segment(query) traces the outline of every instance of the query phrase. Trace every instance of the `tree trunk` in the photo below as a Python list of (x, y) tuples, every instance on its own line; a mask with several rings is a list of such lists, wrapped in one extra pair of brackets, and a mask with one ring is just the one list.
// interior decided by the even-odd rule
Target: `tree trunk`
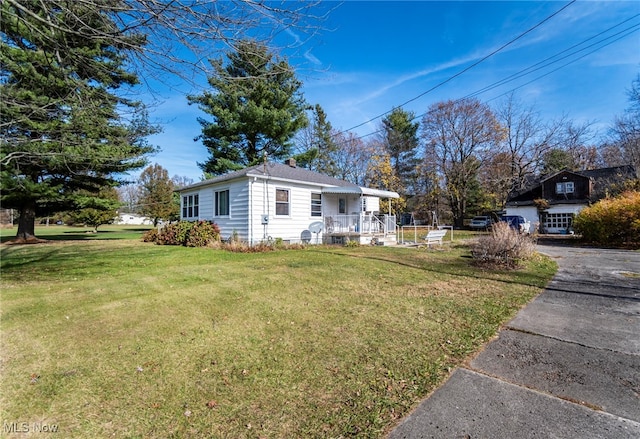
[(19, 214), (18, 227), (16, 238), (21, 239), (27, 240), (35, 238), (35, 228), (36, 210), (35, 203), (30, 203), (18, 210)]

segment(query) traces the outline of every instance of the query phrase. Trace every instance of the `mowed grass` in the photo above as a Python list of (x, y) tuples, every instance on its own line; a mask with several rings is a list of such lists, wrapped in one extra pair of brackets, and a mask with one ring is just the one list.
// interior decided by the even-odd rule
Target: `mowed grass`
[(465, 361), (545, 285), (555, 270), (555, 264), (542, 256), (520, 271), (488, 273), (471, 266), (465, 246), (444, 246), (445, 250), (381, 247), (317, 247), (257, 254), (238, 254), (218, 250), (159, 246), (132, 239), (51, 242), (47, 244), (1, 247), (1, 363), (0, 417), (6, 422), (54, 424), (63, 437), (202, 438), (382, 437), (447, 376), (453, 368)]
[[(149, 225), (103, 225), (98, 228), (98, 233), (93, 232), (93, 227), (56, 225), (53, 224), (48, 226), (40, 226), (36, 227), (36, 234), (38, 238), (49, 240), (62, 241), (77, 240), (75, 241), (94, 240), (138, 239), (144, 231), (154, 228)], [(17, 227), (11, 228), (0, 228), (0, 241), (5, 242), (14, 239), (17, 232)]]

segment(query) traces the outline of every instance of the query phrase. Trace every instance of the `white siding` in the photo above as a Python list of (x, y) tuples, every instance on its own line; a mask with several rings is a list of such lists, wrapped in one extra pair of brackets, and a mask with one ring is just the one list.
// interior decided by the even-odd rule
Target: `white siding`
[(506, 215), (517, 215), (522, 216), (525, 220), (530, 222), (530, 228), (529, 233), (533, 233), (538, 231), (538, 227), (540, 220), (537, 208), (534, 206), (521, 206), (517, 207), (506, 207)]
[[(310, 184), (257, 179), (252, 183), (253, 203), (253, 216), (252, 220), (253, 236), (252, 244), (271, 239), (281, 239), (287, 242), (296, 243), (301, 241), (302, 232), (306, 230), (312, 222), (322, 221), (322, 217), (311, 216), (311, 193), (321, 193), (321, 188)], [(276, 215), (276, 189), (288, 190), (289, 196), (289, 215)], [(262, 224), (262, 215), (268, 216), (268, 224)], [(322, 202), (324, 206), (325, 200), (323, 195)], [(320, 233), (319, 239), (320, 243), (322, 238)], [(311, 240), (315, 240), (315, 234)]]
[(199, 199), (200, 203), (199, 210), (199, 220), (212, 220), (213, 204), (213, 192), (207, 189), (208, 188), (204, 188), (199, 190)]
[[(522, 206), (518, 207), (506, 207), (506, 215), (520, 215), (531, 222), (531, 232), (538, 231), (540, 230), (534, 228), (538, 225), (542, 228), (544, 233), (556, 234), (568, 232), (567, 231), (566, 227), (549, 227), (544, 225), (535, 206)], [(573, 204), (560, 204), (551, 206), (551, 207), (545, 211), (549, 214), (572, 214), (576, 215), (586, 206)]]
[[(235, 231), (241, 239), (248, 240), (247, 222), (248, 202), (248, 188), (246, 180), (231, 182), (225, 182), (218, 185), (202, 187), (195, 191), (185, 192), (181, 194), (181, 203), (184, 196), (198, 194), (199, 198), (199, 214), (197, 218), (186, 218), (182, 216), (182, 207), (181, 210), (181, 219), (186, 220), (201, 220), (212, 221), (218, 225), (223, 239), (228, 239)], [(229, 190), (229, 207), (230, 213), (228, 216), (220, 217), (215, 217), (215, 191)]]
[[(358, 213), (362, 210), (361, 200), (359, 195), (345, 194), (329, 194), (323, 197), (323, 214), (326, 216), (332, 216), (344, 214), (353, 214)], [(340, 198), (346, 200), (346, 208), (345, 212), (339, 212), (339, 202)]]
[[(210, 208), (207, 212), (209, 216), (220, 228), (220, 232), (223, 239), (227, 239), (237, 233), (238, 238), (244, 241), (248, 241), (248, 224), (247, 220), (248, 204), (248, 184), (247, 180), (238, 180), (240, 181), (223, 182), (218, 185), (206, 188), (212, 201)], [(215, 214), (215, 192), (229, 190), (229, 215), (216, 217)]]
[(379, 212), (380, 210), (380, 199), (377, 197), (367, 196), (363, 196), (362, 199), (362, 211), (369, 212)]

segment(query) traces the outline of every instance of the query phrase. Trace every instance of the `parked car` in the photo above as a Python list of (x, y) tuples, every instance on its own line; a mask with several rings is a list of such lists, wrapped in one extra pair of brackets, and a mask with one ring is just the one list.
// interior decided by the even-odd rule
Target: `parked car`
[(474, 217), (473, 217), (470, 223), (470, 228), (474, 230), (484, 230), (488, 229), (491, 225), (492, 223), (492, 219), (488, 216), (476, 216)]
[(506, 215), (501, 217), (500, 216), (500, 221), (507, 222), (512, 229), (516, 230), (520, 233), (530, 233), (530, 222), (525, 220), (524, 217), (517, 215)]

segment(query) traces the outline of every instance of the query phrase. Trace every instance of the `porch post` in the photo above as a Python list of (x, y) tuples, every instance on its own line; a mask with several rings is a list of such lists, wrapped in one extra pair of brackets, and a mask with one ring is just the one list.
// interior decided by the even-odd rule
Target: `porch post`
[(388, 233), (388, 226), (387, 222), (391, 217), (391, 208), (392, 204), (391, 203), (391, 198), (388, 198), (388, 217), (390, 217), (386, 220), (385, 221), (385, 228), (384, 226), (385, 232), (385, 237)]

